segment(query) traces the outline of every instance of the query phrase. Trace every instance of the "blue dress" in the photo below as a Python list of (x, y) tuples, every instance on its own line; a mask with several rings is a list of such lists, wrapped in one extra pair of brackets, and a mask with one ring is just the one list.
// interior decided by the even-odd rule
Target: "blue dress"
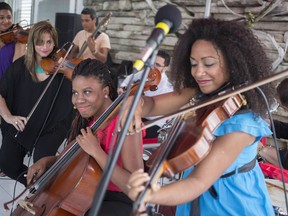
[[(208, 190), (200, 196), (200, 210), (201, 216), (222, 215), (231, 215), (268, 216), (275, 215), (262, 172), (257, 162), (256, 163), (255, 167), (250, 171), (242, 173), (238, 173), (226, 178), (219, 178), (213, 185), (218, 195), (217, 199), (213, 198)], [(267, 123), (262, 118), (254, 116), (252, 112), (241, 114), (237, 114), (226, 120), (215, 130), (214, 135), (217, 136), (222, 136), (229, 133), (240, 131), (250, 134), (256, 137), (255, 142), (249, 146), (245, 147), (241, 153), (234, 162), (223, 174), (228, 173), (237, 169), (253, 160), (256, 157), (258, 142), (262, 137), (271, 135), (271, 132)], [(190, 202), (182, 205), (177, 206), (176, 215), (179, 216), (190, 216)], [(184, 172), (183, 178), (186, 178), (193, 169), (192, 167)]]

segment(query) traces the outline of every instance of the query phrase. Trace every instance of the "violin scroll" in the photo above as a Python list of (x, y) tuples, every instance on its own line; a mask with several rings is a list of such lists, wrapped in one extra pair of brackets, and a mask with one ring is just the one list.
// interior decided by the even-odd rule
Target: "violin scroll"
[[(143, 91), (155, 91), (159, 88), (156, 86), (160, 83), (161, 79), (161, 72), (156, 68), (152, 68), (149, 73), (148, 76), (147, 80), (143, 89)], [(135, 87), (138, 87), (137, 82), (135, 82), (131, 89), (131, 93), (129, 94), (135, 94), (137, 88)]]

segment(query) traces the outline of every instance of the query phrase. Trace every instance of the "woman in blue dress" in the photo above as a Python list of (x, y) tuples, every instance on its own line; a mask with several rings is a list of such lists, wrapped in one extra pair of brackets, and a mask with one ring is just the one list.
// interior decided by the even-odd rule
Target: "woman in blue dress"
[[(263, 99), (257, 91), (254, 89), (242, 94), (248, 102), (247, 106), (243, 106), (235, 115), (227, 119), (213, 132), (215, 139), (207, 156), (197, 164), (197, 166), (185, 171), (183, 179), (174, 183), (165, 186), (157, 190), (151, 189), (145, 201), (149, 203), (172, 206), (177, 205), (176, 215), (274, 215), (272, 206), (262, 173), (256, 160), (258, 142), (262, 137), (272, 135), (269, 126), (263, 119), (267, 113)], [(193, 20), (186, 32), (181, 36), (175, 48), (172, 69), (172, 81), (174, 85), (175, 92), (150, 98), (143, 96), (137, 107), (133, 121), (128, 132), (137, 131), (141, 126), (141, 116), (148, 116), (168, 114), (177, 110), (192, 98), (208, 98), (215, 95), (221, 91), (244, 83), (248, 81), (252, 83), (258, 81), (271, 74), (271, 68), (270, 63), (261, 45), (250, 29), (246, 27), (244, 23), (233, 21), (224, 21), (211, 18), (207, 19), (197, 19)], [(142, 184), (150, 179), (149, 175), (140, 170), (132, 174), (127, 185), (130, 198), (134, 200), (144, 188)], [(269, 102), (273, 99), (274, 91), (269, 84), (261, 87)], [(129, 103), (125, 104), (129, 107)]]

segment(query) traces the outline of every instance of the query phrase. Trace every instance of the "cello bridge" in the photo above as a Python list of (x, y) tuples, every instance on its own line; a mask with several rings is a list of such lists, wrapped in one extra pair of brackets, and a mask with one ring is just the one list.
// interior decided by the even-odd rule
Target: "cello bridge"
[(33, 206), (33, 203), (31, 203), (27, 201), (23, 200), (19, 200), (18, 205), (19, 203), (19, 206), (27, 211), (33, 215), (36, 215), (36, 210)]

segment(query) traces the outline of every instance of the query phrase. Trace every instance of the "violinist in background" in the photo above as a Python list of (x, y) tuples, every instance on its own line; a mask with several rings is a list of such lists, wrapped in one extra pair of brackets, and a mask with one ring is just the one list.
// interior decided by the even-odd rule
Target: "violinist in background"
[[(247, 100), (248, 105), (229, 118), (223, 121), (213, 134), (216, 138), (212, 143), (210, 152), (196, 166), (185, 171), (183, 179), (165, 186), (159, 189), (150, 190), (145, 201), (149, 203), (172, 206), (177, 205), (176, 215), (260, 215), (274, 215), (272, 206), (262, 172), (256, 160), (258, 142), (263, 136), (272, 135), (269, 126), (263, 118), (266, 114), (265, 106), (262, 98), (255, 89), (243, 94)], [(219, 92), (249, 81), (253, 83), (271, 74), (271, 65), (259, 41), (253, 34), (251, 30), (242, 23), (234, 21), (224, 21), (211, 18), (205, 19), (194, 19), (177, 43), (174, 52), (172, 71), (177, 71), (172, 78), (176, 92), (152, 97), (144, 97), (137, 106), (133, 122), (128, 131), (141, 130), (141, 117), (166, 114), (176, 111), (184, 105), (188, 103), (190, 98), (208, 98)], [(139, 192), (144, 189), (143, 184), (151, 178), (142, 169), (131, 175), (128, 185), (130, 198), (135, 200)], [(270, 103), (273, 99), (273, 89), (269, 84), (261, 87)], [(128, 108), (130, 103), (125, 103)]]
[[(97, 60), (85, 59), (75, 69), (72, 80), (72, 102), (76, 108), (77, 112), (70, 131), (69, 142), (76, 140), (85, 152), (95, 159), (99, 166), (103, 169), (107, 162), (109, 152), (112, 147), (111, 144), (112, 136), (117, 120), (117, 116), (114, 117), (93, 134), (89, 126), (97, 119), (101, 116), (117, 97), (117, 88), (114, 83), (106, 65)], [(141, 133), (131, 135), (127, 135), (114, 171), (103, 202), (99, 215), (120, 216), (125, 215), (129, 215), (132, 206), (132, 202), (127, 195), (128, 190), (126, 186), (131, 173), (143, 167), (142, 152), (142, 140)], [(54, 163), (58, 157), (47, 157), (43, 158), (31, 166), (28, 171), (27, 181), (28, 185), (36, 172), (37, 178), (41, 176), (46, 169)], [(85, 197), (90, 200), (94, 197)], [(96, 190), (96, 188), (92, 188), (89, 190)]]
[(73, 41), (74, 46), (72, 49), (69, 57), (74, 58), (78, 55), (81, 48), (85, 41), (87, 41), (87, 47), (79, 58), (85, 59), (89, 58), (94, 59), (96, 59), (102, 62), (102, 63), (106, 63), (108, 56), (109, 51), (111, 48), (109, 36), (105, 33), (103, 32), (95, 39), (94, 40), (91, 36), (96, 29), (96, 27), (97, 19), (95, 10), (91, 8), (84, 8), (81, 13), (81, 19), (83, 30), (77, 33)]
[[(1, 78), (9, 65), (13, 62), (20, 57), (24, 55), (26, 46), (27, 45), (16, 41), (15, 41), (7, 43), (3, 40), (2, 41), (0, 36), (0, 60), (1, 58), (0, 65), (0, 76)], [(0, 35), (3, 33), (10, 31), (13, 26), (13, 20), (12, 13), (13, 15), (12, 9), (9, 4), (8, 4), (4, 2), (0, 2)]]
[[(279, 161), (278, 163), (276, 148), (271, 146), (264, 146), (260, 143), (259, 142), (258, 152), (262, 159), (277, 166), (279, 166)], [(288, 78), (282, 80), (276, 89), (277, 91), (277, 96), (281, 107), (285, 109), (287, 112), (288, 108)], [(276, 120), (273, 120), (273, 121), (275, 128), (275, 137), (279, 139), (281, 138), (284, 139), (288, 140), (288, 123)], [(288, 152), (287, 148), (283, 149), (280, 149), (279, 154), (280, 152), (280, 155), (281, 163), (284, 169), (288, 169)]]
[(26, 186), (26, 179), (24, 175), (27, 170), (27, 166), (23, 164), (23, 160), (26, 154), (33, 155), (34, 163), (44, 156), (55, 155), (58, 148), (65, 138), (73, 117), (73, 107), (71, 101), (71, 81), (63, 77), (63, 74), (57, 74), (54, 78), (44, 95), (44, 96), (29, 119), (27, 118), (35, 104), (51, 79), (53, 75), (47, 75), (43, 69), (39, 66), (43, 57), (46, 57), (53, 52), (55, 46), (57, 46), (57, 33), (55, 29), (49, 22), (43, 21), (37, 23), (31, 28), (27, 45), (27, 51), (24, 56), (20, 58), (8, 67), (7, 71), (0, 80), (0, 115), (2, 118), (1, 126), (2, 138), (2, 145), (0, 151), (0, 168), (7, 176), (20, 182)]

